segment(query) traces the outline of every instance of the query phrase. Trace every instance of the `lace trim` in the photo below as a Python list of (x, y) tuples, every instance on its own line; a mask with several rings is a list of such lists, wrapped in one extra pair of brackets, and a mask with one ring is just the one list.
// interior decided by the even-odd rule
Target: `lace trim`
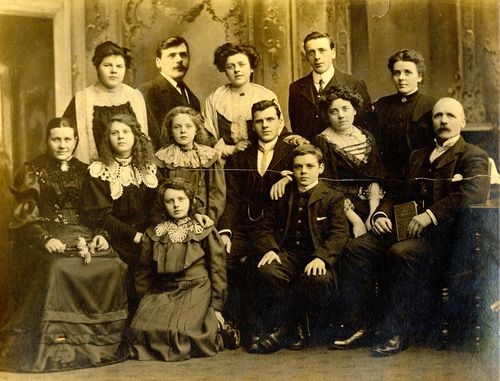
[(198, 168), (206, 166), (207, 164), (211, 164), (217, 156), (216, 150), (208, 146), (193, 143), (193, 149), (185, 150), (176, 144), (172, 144), (159, 150), (156, 154), (157, 158), (164, 162), (168, 167), (175, 168)]
[(156, 188), (158, 185), (158, 179), (156, 175), (157, 169), (154, 164), (147, 164), (145, 169), (141, 170), (130, 164), (123, 164), (115, 162), (110, 165), (106, 165), (102, 162), (96, 161), (89, 166), (90, 175), (95, 178), (99, 178), (110, 183), (111, 198), (115, 200), (121, 197), (123, 193), (123, 188), (132, 185), (139, 186), (142, 182), (149, 188)]
[(356, 165), (359, 166), (368, 163), (369, 159), (369, 154), (371, 153), (373, 144), (369, 136), (364, 135), (360, 130), (356, 128), (356, 133), (353, 134), (356, 140), (355, 142), (359, 143), (358, 138), (363, 135), (366, 139), (366, 149), (362, 159), (360, 159), (356, 156), (348, 152), (343, 148), (338, 145), (335, 133), (329, 128), (320, 134), (333, 148), (336, 152), (346, 157)]
[(158, 224), (154, 229), (156, 235), (160, 237), (167, 234), (170, 240), (174, 243), (178, 243), (183, 242), (189, 233), (197, 234), (201, 234), (203, 231), (203, 227), (200, 225), (194, 222), (189, 218), (176, 222), (169, 220)]

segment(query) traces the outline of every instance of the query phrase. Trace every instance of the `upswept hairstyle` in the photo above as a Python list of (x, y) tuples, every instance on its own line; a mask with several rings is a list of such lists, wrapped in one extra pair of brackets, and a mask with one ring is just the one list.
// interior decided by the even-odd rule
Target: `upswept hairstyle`
[(353, 107), (357, 110), (362, 106), (363, 100), (361, 96), (354, 90), (348, 87), (342, 86), (329, 86), (324, 92), (321, 96), (318, 102), (318, 107), (320, 111), (322, 117), (328, 120), (328, 111), (332, 102), (337, 99), (342, 99), (350, 102)]
[(156, 57), (161, 59), (162, 55), (162, 50), (172, 47), (181, 46), (179, 45), (185, 44), (187, 49), (188, 54), (189, 56), (189, 46), (187, 42), (183, 37), (179, 36), (169, 36), (158, 43), (156, 50)]
[(278, 119), (282, 118), (281, 117), (281, 112), (278, 106), (274, 101), (274, 99), (272, 100), (264, 100), (257, 102), (253, 104), (251, 109), (252, 119), (256, 111), (263, 111), (267, 109), (268, 108), (273, 107), (275, 108)]
[(315, 31), (314, 31), (310, 33), (304, 38), (303, 45), (305, 51), (305, 49), (306, 43), (311, 40), (322, 38), (326, 38), (329, 40), (330, 44), (330, 48), (333, 49), (335, 48), (335, 44), (331, 38), (328, 33), (323, 33)]
[(157, 160), (154, 155), (154, 151), (148, 136), (141, 132), (140, 125), (134, 115), (128, 114), (118, 114), (113, 116), (107, 125), (100, 145), (100, 160), (109, 166), (114, 160), (114, 153), (110, 141), (110, 131), (111, 125), (115, 122), (120, 122), (130, 127), (134, 137), (134, 144), (132, 148), (132, 164), (139, 169), (145, 169), (148, 164), (158, 164)]
[(231, 43), (225, 43), (217, 48), (214, 53), (214, 58), (213, 62), (214, 64), (220, 72), (224, 72), (227, 58), (236, 54), (241, 53), (247, 56), (249, 60), (250, 66), (252, 69), (256, 69), (260, 60), (260, 56), (255, 48), (251, 45), (245, 44), (235, 45)]
[(292, 162), (295, 157), (310, 154), (314, 155), (317, 159), (319, 164), (323, 163), (323, 155), (321, 150), (317, 147), (311, 144), (304, 144), (297, 146), (292, 152)]
[(172, 179), (167, 179), (160, 183), (160, 184), (157, 188), (157, 192), (155, 212), (153, 217), (154, 223), (159, 223), (165, 221), (165, 219), (171, 219), (173, 218), (167, 214), (164, 202), (164, 194), (167, 189), (172, 189), (184, 191), (189, 200), (190, 204), (188, 213), (189, 217), (193, 217), (195, 214), (195, 193), (190, 183), (183, 178), (170, 178)]
[(165, 117), (162, 124), (161, 133), (161, 141), (162, 147), (172, 143), (175, 143), (172, 132), (173, 120), (175, 116), (182, 114), (188, 115), (191, 119), (196, 127), (196, 133), (195, 140), (197, 143), (204, 144), (208, 137), (204, 127), (204, 121), (202, 116), (199, 112), (188, 106), (177, 106), (170, 110)]
[(92, 62), (96, 69), (97, 69), (104, 59), (109, 56), (116, 55), (122, 56), (125, 62), (126, 69), (131, 69), (132, 65), (133, 57), (130, 49), (122, 47), (111, 41), (105, 41), (96, 47), (93, 55)]
[(399, 51), (398, 51), (391, 56), (388, 60), (388, 64), (387, 66), (391, 73), (393, 72), (393, 68), (395, 63), (399, 61), (405, 61), (414, 62), (416, 66), (418, 74), (422, 77), (421, 85), (424, 83), (424, 79), (426, 75), (426, 67), (424, 59), (422, 55), (418, 51), (411, 49), (404, 49)]

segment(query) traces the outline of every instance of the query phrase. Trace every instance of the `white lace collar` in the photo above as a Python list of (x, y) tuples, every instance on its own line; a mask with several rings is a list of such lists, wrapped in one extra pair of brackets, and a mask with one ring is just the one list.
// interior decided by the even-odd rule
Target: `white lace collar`
[(217, 158), (217, 154), (216, 150), (208, 146), (195, 143), (193, 143), (193, 149), (185, 150), (176, 144), (172, 144), (157, 151), (156, 156), (170, 168), (197, 168), (206, 167), (212, 164)]
[(178, 243), (184, 241), (188, 234), (190, 232), (194, 234), (201, 234), (203, 231), (203, 227), (195, 222), (194, 222), (188, 217), (180, 220), (171, 221), (173, 220), (168, 220), (164, 222), (158, 224), (154, 229), (155, 234), (160, 237), (167, 234), (170, 240), (174, 243)]
[(99, 178), (110, 183), (110, 188), (111, 198), (114, 200), (118, 199), (123, 193), (123, 188), (131, 185), (138, 186), (143, 183), (149, 188), (156, 188), (158, 185), (158, 179), (156, 175), (157, 168), (153, 163), (147, 164), (145, 169), (140, 170), (131, 164), (131, 158), (127, 159), (119, 159), (111, 164), (107, 165), (99, 161), (93, 162), (89, 167), (90, 175), (95, 178)]

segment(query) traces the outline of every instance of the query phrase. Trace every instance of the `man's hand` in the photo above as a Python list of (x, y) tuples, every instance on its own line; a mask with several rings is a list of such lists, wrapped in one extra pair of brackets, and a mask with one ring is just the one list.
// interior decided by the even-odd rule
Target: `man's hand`
[(138, 232), (137, 232), (134, 237), (133, 242), (137, 244), (139, 244), (141, 241), (143, 234), (144, 233)]
[(206, 215), (198, 213), (196, 213), (194, 217), (196, 221), (199, 224), (204, 228), (207, 228), (213, 225), (214, 223), (214, 222), (211, 218)]
[(232, 243), (231, 242), (230, 236), (227, 234), (221, 234), (221, 239), (224, 245), (226, 252), (229, 253), (231, 252)]
[(251, 144), (249, 140), (243, 140), (239, 142), (235, 145), (234, 153), (245, 151)]
[(272, 200), (276, 200), (280, 199), (284, 195), (286, 187), (291, 181), (288, 177), (284, 177), (278, 181), (274, 184), (273, 185), (270, 192), (270, 196)]
[(93, 238), (92, 242), (92, 246), (95, 247), (96, 251), (101, 251), (108, 250), (109, 248), (109, 244), (105, 238), (101, 235), (97, 235)]
[(271, 250), (266, 253), (259, 262), (257, 267), (259, 268), (265, 265), (271, 264), (272, 262), (276, 261), (281, 264), (281, 261), (278, 255), (278, 254)]
[(373, 231), (377, 234), (379, 235), (384, 234), (388, 234), (392, 233), (392, 223), (390, 219), (386, 217), (382, 216), (375, 219), (373, 226)]
[(363, 223), (361, 219), (361, 222), (353, 224), (353, 233), (355, 238), (360, 236), (366, 233), (367, 231), (367, 230), (364, 223)]
[(283, 140), (284, 142), (291, 145), (298, 146), (304, 144), (308, 144), (309, 142), (308, 140), (301, 136), (297, 134), (287, 135)]
[(318, 258), (315, 258), (307, 264), (304, 271), (308, 276), (313, 275), (313, 276), (320, 275), (326, 275), (326, 268), (325, 263), (322, 259)]
[(45, 247), (48, 252), (53, 253), (62, 253), (66, 250), (66, 245), (64, 244), (59, 240), (55, 238), (51, 238), (45, 243)]
[(432, 221), (428, 213), (424, 212), (414, 217), (413, 217), (409, 224), (407, 228), (407, 232), (410, 238), (420, 238), (421, 235), (424, 228), (425, 228), (432, 223)]

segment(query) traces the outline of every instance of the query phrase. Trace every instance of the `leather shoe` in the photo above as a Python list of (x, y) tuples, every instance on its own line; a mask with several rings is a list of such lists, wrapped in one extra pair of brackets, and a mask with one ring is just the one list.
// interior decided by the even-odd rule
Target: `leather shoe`
[(355, 329), (357, 330), (352, 330), (341, 335), (334, 339), (332, 343), (330, 344), (329, 349), (336, 350), (346, 350), (358, 348), (368, 345), (371, 338), (371, 332), (365, 329)]
[(401, 352), (407, 348), (407, 340), (404, 336), (396, 335), (390, 338), (385, 341), (371, 348), (370, 352), (372, 357), (382, 357), (391, 356)]
[(293, 335), (289, 340), (287, 344), (287, 348), (290, 350), (301, 350), (307, 347), (307, 341), (304, 332), (304, 328), (302, 324), (300, 323), (299, 322), (295, 328)]
[(257, 354), (261, 353), (261, 350), (260, 343), (263, 337), (259, 334), (255, 334), (251, 336), (251, 337), (246, 348), (247, 352), (253, 354)]
[(276, 352), (282, 348), (285, 342), (285, 338), (287, 333), (287, 328), (284, 326), (280, 326), (275, 328), (272, 332), (263, 336), (260, 342), (260, 354), (268, 354)]

